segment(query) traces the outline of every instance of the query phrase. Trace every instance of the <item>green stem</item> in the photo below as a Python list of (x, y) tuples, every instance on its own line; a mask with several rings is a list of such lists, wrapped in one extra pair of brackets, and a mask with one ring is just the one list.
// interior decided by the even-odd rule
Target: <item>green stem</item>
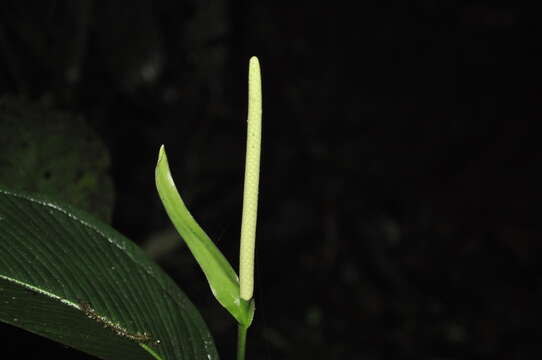
[(248, 328), (243, 325), (239, 324), (238, 327), (238, 345), (237, 360), (245, 360), (246, 344), (246, 339)]

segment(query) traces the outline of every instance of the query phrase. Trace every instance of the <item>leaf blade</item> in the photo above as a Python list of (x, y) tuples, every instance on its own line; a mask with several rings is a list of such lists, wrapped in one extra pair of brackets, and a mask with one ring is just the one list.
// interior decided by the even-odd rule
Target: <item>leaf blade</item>
[[(11, 304), (0, 308), (0, 320), (61, 342), (104, 359), (151, 359), (150, 354), (138, 345), (145, 334), (149, 337), (148, 345), (164, 359), (196, 358), (201, 359), (218, 359), (212, 339), (198, 312), (174, 282), (133, 243), (109, 227), (85, 213), (43, 197), (14, 192), (0, 188), (0, 300)], [(94, 335), (108, 347), (99, 346), (99, 342), (90, 347), (84, 344), (91, 343)], [(55, 315), (37, 319), (38, 314)], [(69, 330), (75, 326), (79, 331)]]

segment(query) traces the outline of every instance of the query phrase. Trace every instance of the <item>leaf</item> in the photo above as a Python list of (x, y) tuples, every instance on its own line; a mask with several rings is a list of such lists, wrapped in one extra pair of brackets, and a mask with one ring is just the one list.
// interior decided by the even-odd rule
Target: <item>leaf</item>
[(239, 278), (228, 261), (204, 231), (195, 220), (188, 210), (178, 191), (172, 178), (164, 146), (160, 148), (155, 174), (157, 190), (164, 206), (173, 224), (188, 246), (205, 275), (213, 294), (222, 306), (226, 308), (239, 323), (248, 327), (252, 321), (254, 310), (254, 303), (246, 301), (240, 298)]
[(73, 347), (102, 359), (154, 359), (140, 344), (141, 343), (165, 360), (192, 359), (219, 359), (212, 338), (199, 313), (176, 284), (133, 243), (114, 230), (85, 213), (42, 197), (0, 189), (0, 320)]
[(48, 195), (89, 212), (106, 221), (111, 221), (114, 198), (113, 183), (108, 173), (110, 163), (109, 154), (105, 145), (98, 136), (82, 118), (70, 113), (58, 111), (38, 102), (18, 97), (8, 96), (0, 98), (0, 184), (6, 188), (14, 190)]

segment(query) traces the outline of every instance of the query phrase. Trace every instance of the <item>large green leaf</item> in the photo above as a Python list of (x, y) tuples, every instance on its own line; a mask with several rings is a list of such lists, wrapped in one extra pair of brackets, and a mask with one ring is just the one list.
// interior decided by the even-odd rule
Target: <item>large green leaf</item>
[(73, 347), (103, 359), (153, 359), (152, 355), (143, 348), (147, 347), (163, 359), (218, 359), (211, 336), (199, 313), (175, 283), (133, 243), (106, 225), (82, 212), (65, 205), (61, 205), (46, 198), (8, 191), (0, 188), (0, 320)]

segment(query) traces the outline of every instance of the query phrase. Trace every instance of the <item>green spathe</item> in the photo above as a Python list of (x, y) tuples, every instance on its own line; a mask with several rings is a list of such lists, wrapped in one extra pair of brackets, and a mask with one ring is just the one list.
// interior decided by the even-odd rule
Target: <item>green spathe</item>
[(155, 173), (156, 186), (162, 202), (173, 224), (186, 243), (205, 275), (213, 294), (220, 304), (225, 307), (240, 324), (249, 324), (252, 319), (252, 312), (247, 301), (240, 301), (239, 278), (228, 261), (189, 212), (176, 187), (171, 175), (165, 148), (161, 146)]

